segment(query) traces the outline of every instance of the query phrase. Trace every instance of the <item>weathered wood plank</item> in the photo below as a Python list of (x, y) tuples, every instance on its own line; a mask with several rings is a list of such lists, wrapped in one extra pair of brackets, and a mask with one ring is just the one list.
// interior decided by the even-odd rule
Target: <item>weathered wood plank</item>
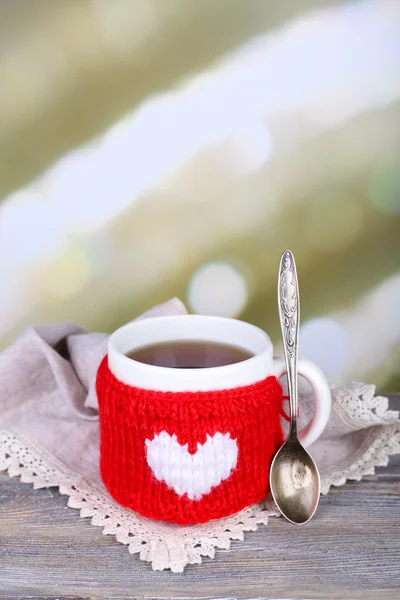
[(133, 598), (137, 599), (162, 598), (198, 599), (215, 598), (265, 598), (366, 599), (396, 599), (400, 592), (400, 457), (393, 457), (388, 467), (377, 469), (377, 473), (361, 482), (352, 482), (341, 488), (334, 488), (322, 501), (317, 515), (306, 527), (294, 528), (282, 519), (271, 519), (267, 528), (262, 527), (256, 532), (247, 534), (243, 542), (233, 542), (230, 550), (218, 551), (215, 560), (205, 558), (202, 565), (188, 567), (183, 575), (151, 572), (151, 566), (128, 554), (127, 549), (110, 536), (103, 536), (100, 529), (92, 526), (88, 520), (80, 519), (77, 511), (67, 508), (67, 499), (54, 490), (33, 490), (31, 486), (9, 478), (5, 475), (0, 476), (0, 598), (12, 600), (23, 598), (70, 600), (74, 598), (104, 599)]

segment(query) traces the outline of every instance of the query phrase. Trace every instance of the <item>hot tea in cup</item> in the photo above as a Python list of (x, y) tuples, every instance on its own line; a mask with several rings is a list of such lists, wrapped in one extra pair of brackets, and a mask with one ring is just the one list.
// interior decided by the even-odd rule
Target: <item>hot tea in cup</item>
[(126, 355), (133, 360), (154, 366), (183, 369), (193, 368), (198, 369), (225, 366), (231, 364), (235, 364), (251, 358), (255, 354), (243, 347), (202, 340), (177, 340), (153, 344), (137, 348), (130, 351)]

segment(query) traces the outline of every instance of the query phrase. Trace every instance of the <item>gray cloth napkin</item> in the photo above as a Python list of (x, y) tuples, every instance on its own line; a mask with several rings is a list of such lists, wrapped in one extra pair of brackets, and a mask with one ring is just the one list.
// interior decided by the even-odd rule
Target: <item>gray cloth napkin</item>
[[(99, 474), (99, 435), (95, 378), (97, 368), (107, 349), (108, 335), (103, 333), (89, 333), (75, 324), (54, 324), (27, 328), (19, 338), (0, 354), (0, 431), (19, 433), (34, 443), (35, 447), (57, 459), (71, 471), (78, 474), (106, 493)], [(322, 491), (326, 494), (331, 484), (340, 485), (348, 478), (360, 479), (363, 474), (373, 472), (374, 466), (387, 463), (389, 455), (400, 452), (400, 424), (397, 412), (387, 410), (388, 399), (374, 395), (374, 387), (353, 382), (350, 386), (332, 389), (333, 407), (329, 423), (320, 439), (310, 449), (321, 471), (322, 479)], [(186, 310), (183, 304), (176, 298), (152, 309), (140, 317), (186, 314)], [(308, 421), (313, 409), (312, 396), (306, 390), (300, 395), (301, 423)]]

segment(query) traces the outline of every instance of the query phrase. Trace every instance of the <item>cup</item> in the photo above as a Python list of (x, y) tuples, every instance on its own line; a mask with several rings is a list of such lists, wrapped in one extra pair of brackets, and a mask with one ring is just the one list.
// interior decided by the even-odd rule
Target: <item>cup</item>
[[(198, 523), (229, 516), (264, 498), (269, 490), (269, 468), (274, 455), (284, 441), (281, 420), (283, 394), (279, 379), (286, 371), (284, 358), (274, 358), (271, 340), (264, 331), (248, 323), (228, 318), (195, 315), (150, 318), (136, 321), (122, 327), (110, 336), (107, 355), (99, 367), (96, 384), (100, 415), (100, 470), (105, 486), (117, 502), (147, 517), (183, 524)], [(155, 366), (133, 360), (125, 355), (136, 348), (160, 343), (196, 340), (241, 347), (254, 355), (249, 359), (230, 365), (197, 369), (179, 369)], [(312, 386), (315, 397), (315, 414), (299, 436), (304, 446), (309, 446), (320, 436), (328, 421), (331, 403), (330, 389), (322, 371), (310, 361), (300, 357), (297, 370)]]

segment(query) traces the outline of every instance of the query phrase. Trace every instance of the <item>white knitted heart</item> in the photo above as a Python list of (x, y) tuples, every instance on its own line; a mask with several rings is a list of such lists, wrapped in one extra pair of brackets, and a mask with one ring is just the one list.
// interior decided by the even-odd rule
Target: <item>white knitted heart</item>
[(188, 450), (188, 444), (180, 445), (175, 434), (169, 435), (166, 431), (162, 431), (151, 440), (145, 439), (147, 450), (146, 459), (157, 480), (163, 481), (180, 496), (186, 494), (190, 500), (200, 500), (203, 495), (207, 494), (215, 487), (230, 476), (232, 470), (236, 467), (238, 451), (236, 439), (231, 439), (229, 433), (224, 434), (217, 432), (212, 437), (207, 434), (205, 444), (197, 443), (197, 451), (191, 455)]

